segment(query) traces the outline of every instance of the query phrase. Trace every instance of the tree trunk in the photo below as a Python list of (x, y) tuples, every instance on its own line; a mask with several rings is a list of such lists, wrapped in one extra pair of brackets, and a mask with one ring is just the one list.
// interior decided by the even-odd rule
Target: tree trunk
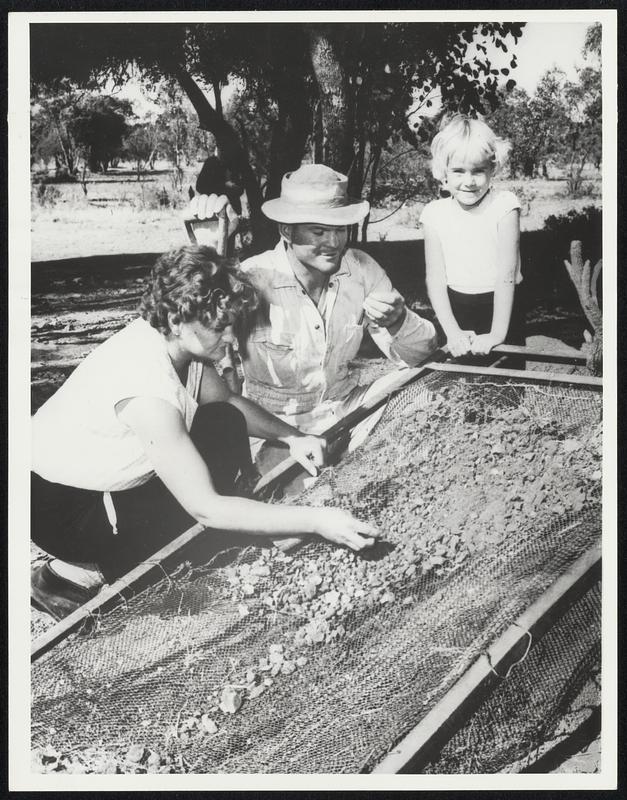
[[(382, 149), (380, 145), (377, 145), (372, 155), (371, 162), (370, 188), (369, 193), (369, 201), (372, 205), (375, 196), (377, 175)], [(371, 213), (368, 213), (362, 225), (362, 234), (361, 239), (363, 243), (367, 242), (367, 230)]]
[(179, 67), (176, 71), (177, 79), (196, 111), (201, 129), (209, 131), (215, 136), (216, 144), (226, 164), (241, 177), (248, 201), (254, 250), (259, 251), (266, 249), (276, 240), (276, 233), (272, 224), (262, 215), (261, 208), (263, 198), (259, 183), (235, 130), (211, 105), (202, 91), (188, 72)]
[(324, 158), (323, 151), (323, 139), (324, 141), (322, 115), (320, 102), (319, 101), (315, 104), (313, 124), (313, 152), (312, 157), (314, 163), (323, 163)]
[(332, 37), (330, 25), (310, 25), (307, 29), (311, 62), (319, 92), (323, 130), (325, 137), (323, 147), (323, 163), (343, 173), (348, 173), (353, 159), (353, 138), (350, 89), (346, 72), (340, 58), (338, 50)]
[(308, 137), (311, 131), (311, 110), (308, 102), (304, 84), (295, 85), (292, 81), (289, 86), (285, 86), (277, 98), (279, 109), (278, 119), (273, 128), (268, 175), (268, 181), (265, 194), (265, 199), (271, 199), (279, 196), (282, 178), (286, 172), (297, 169), (301, 165)]

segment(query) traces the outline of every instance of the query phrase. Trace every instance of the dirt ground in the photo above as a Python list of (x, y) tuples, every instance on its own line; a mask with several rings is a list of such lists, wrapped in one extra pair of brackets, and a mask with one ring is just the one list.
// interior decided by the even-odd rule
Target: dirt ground
[[(48, 195), (37, 201), (34, 189), (31, 222), (31, 262), (108, 254), (158, 252), (188, 243), (182, 220), (186, 213), (185, 190), (173, 190), (168, 172), (157, 172), (143, 176), (141, 183), (126, 174), (111, 173), (108, 177), (94, 178), (88, 185), (88, 195), (84, 194), (79, 183), (51, 185), (47, 188)], [(529, 181), (503, 180), (496, 182), (499, 187), (513, 191), (521, 201), (521, 231), (540, 230), (547, 217), (591, 205), (600, 205), (600, 181), (595, 176), (586, 184), (587, 192), (583, 197), (573, 198), (567, 196), (565, 180), (537, 180)], [(373, 208), (368, 229), (369, 241), (413, 239), (422, 237), (419, 227), (420, 214), (428, 198), (416, 198), (399, 206), (391, 203), (381, 208)], [(194, 172), (190, 169), (183, 182), (184, 187), (194, 185)], [(170, 206), (160, 207), (158, 200), (159, 193), (167, 195)]]

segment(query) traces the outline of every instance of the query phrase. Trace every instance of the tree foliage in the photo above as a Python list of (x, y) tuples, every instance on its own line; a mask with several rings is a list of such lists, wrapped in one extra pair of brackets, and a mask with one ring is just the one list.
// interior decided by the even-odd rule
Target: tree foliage
[(106, 172), (112, 159), (121, 154), (123, 140), (129, 129), (128, 120), (134, 116), (129, 102), (111, 96), (96, 94), (81, 89), (66, 78), (48, 92), (40, 92), (34, 96), (31, 111), (31, 160), (55, 161), (58, 173), (75, 177), (82, 167), (94, 172)]
[[(68, 77), (85, 88), (111, 81), (121, 85), (134, 72), (155, 83), (164, 78), (176, 80), (195, 110), (200, 128), (211, 133), (221, 156), (246, 191), (256, 240), (265, 233), (260, 208), (264, 198), (278, 195), (282, 174), (298, 167), (306, 154), (348, 174), (351, 193), (375, 197), (378, 171), (387, 147), (393, 149), (402, 141), (417, 147), (424, 124), (422, 112), (438, 101), (446, 108), (475, 113), (493, 108), (498, 101), (498, 82), (506, 77), (508, 90), (515, 86), (510, 74), (517, 64), (512, 49), (522, 32), (522, 23), (359, 23), (195, 24), (77, 24), (73, 25), (35, 24), (31, 26), (31, 73), (34, 83), (50, 85)], [(223, 88), (228, 84), (239, 87), (239, 101), (231, 109), (223, 107)], [(495, 49), (500, 52), (498, 65), (488, 55)], [(261, 141), (251, 123), (266, 137)]]
[(100, 96), (86, 95), (76, 110), (73, 126), (77, 140), (85, 147), (90, 172), (106, 172), (112, 160), (122, 152), (122, 143), (129, 129), (128, 119), (133, 117), (132, 107), (129, 101), (109, 96)]
[(598, 168), (601, 162), (602, 126), (602, 77), (599, 59), (601, 44), (601, 25), (595, 25), (588, 29), (582, 54), (585, 59), (584, 65), (578, 69), (576, 81), (569, 81), (563, 71), (555, 67), (545, 72), (531, 97), (523, 89), (516, 89), (508, 96), (501, 97), (501, 104), (489, 118), (496, 130), (511, 141), (510, 166), (513, 173), (531, 177), (540, 172), (547, 178), (547, 162), (552, 161), (565, 169), (569, 193), (576, 194), (581, 190), (583, 169), (590, 161)]
[(499, 106), (489, 119), (497, 132), (509, 140), (512, 146), (509, 156), (509, 166), (512, 173), (531, 178), (540, 171), (546, 178), (547, 172), (547, 161), (555, 156), (561, 148), (561, 136), (568, 122), (568, 112), (563, 100), (564, 73), (557, 69), (551, 69), (543, 75), (532, 97), (523, 88), (517, 88), (508, 96), (503, 95)]

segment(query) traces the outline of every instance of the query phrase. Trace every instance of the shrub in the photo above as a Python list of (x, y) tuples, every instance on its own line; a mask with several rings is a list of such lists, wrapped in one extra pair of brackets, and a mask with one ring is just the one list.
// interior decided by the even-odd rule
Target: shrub
[(52, 185), (50, 185), (46, 182), (42, 182), (38, 184), (37, 183), (35, 193), (38, 204), (43, 207), (50, 206), (54, 206), (61, 197), (61, 191)]
[(559, 216), (551, 215), (545, 221), (544, 230), (550, 234), (551, 250), (562, 260), (568, 257), (571, 240), (582, 240), (585, 257), (595, 262), (602, 256), (602, 210), (596, 206), (590, 205), (580, 210), (572, 209), (567, 213)]
[(519, 182), (514, 184), (510, 187), (512, 192), (516, 195), (521, 205), (521, 216), (527, 216), (530, 212), (532, 203), (536, 199), (538, 192), (529, 182)]
[(572, 210), (565, 214), (547, 217), (543, 230), (528, 232), (521, 237), (521, 251), (525, 290), (529, 300), (529, 312), (533, 315), (534, 311), (544, 309), (550, 313), (581, 312), (578, 296), (565, 268), (564, 261), (569, 259), (571, 241), (578, 240), (582, 242), (584, 259), (589, 259), (593, 265), (602, 256), (602, 210), (594, 206), (589, 206), (579, 210)]
[(160, 209), (169, 208), (176, 209), (186, 204), (180, 195), (168, 189), (164, 184), (159, 187), (153, 187), (143, 190), (140, 198), (139, 207), (150, 209)]

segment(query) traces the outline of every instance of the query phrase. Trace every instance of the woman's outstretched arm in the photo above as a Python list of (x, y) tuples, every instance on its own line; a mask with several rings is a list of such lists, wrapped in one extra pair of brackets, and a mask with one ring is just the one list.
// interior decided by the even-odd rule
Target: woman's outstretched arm
[(372, 546), (378, 533), (371, 524), (356, 519), (350, 512), (335, 508), (316, 508), (300, 506), (278, 506), (238, 497), (220, 496), (215, 490), (208, 467), (191, 440), (179, 411), (166, 401), (148, 397), (135, 397), (118, 404), (118, 416), (138, 437), (157, 474), (185, 510), (206, 527), (275, 537), (288, 535), (317, 534), (337, 544), (347, 546), (356, 551)]

